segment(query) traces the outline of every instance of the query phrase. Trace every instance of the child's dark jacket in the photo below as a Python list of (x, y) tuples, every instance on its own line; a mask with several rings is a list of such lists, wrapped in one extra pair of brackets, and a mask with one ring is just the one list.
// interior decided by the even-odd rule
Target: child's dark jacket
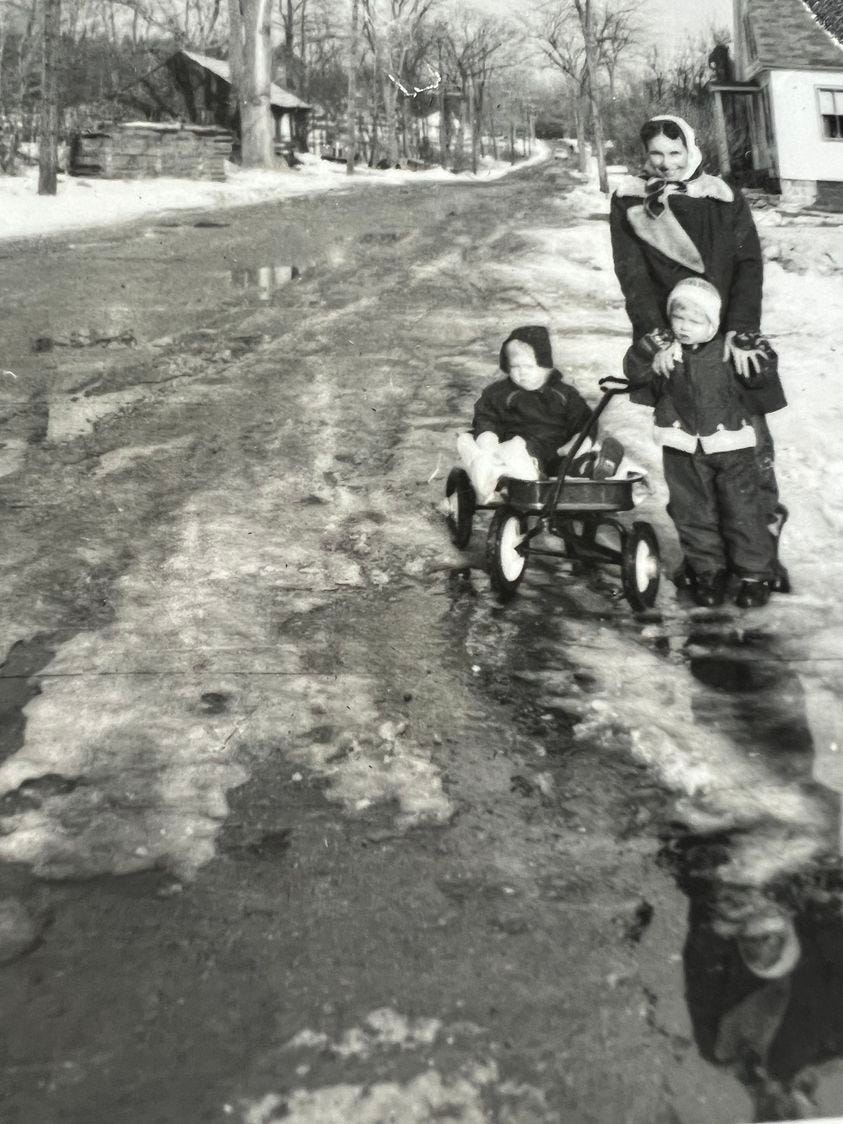
[(778, 374), (776, 354), (765, 340), (755, 340), (762, 352), (761, 370), (745, 383), (739, 379), (731, 362), (723, 360), (724, 337), (718, 334), (710, 341), (696, 348), (682, 347), (683, 356), (669, 377), (657, 375), (651, 368), (652, 352), (641, 341), (629, 349), (624, 361), (624, 371), (632, 386), (629, 399), (633, 402), (655, 407), (656, 440), (661, 445), (693, 453), (701, 446), (704, 453), (726, 452), (754, 446), (756, 439), (751, 417), (781, 409), (786, 403)]
[(475, 438), (484, 432), (493, 432), (502, 442), (518, 435), (523, 438), (531, 455), (537, 457), (543, 468), (553, 461), (559, 448), (581, 431), (588, 421), (591, 411), (583, 398), (575, 389), (564, 382), (560, 373), (555, 368), (542, 388), (532, 391), (521, 389), (508, 376), (486, 387), (475, 405), (472, 431)]

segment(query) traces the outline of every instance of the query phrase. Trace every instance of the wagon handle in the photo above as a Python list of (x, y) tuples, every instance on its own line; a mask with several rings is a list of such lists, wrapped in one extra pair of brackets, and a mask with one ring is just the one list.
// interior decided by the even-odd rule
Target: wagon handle
[[(629, 392), (630, 384), (626, 378), (610, 375), (600, 379), (598, 384), (603, 393), (575, 443), (558, 469), (556, 486), (541, 511), (539, 528), (554, 512), (563, 489), (567, 472), (584, 442), (594, 428), (601, 415), (615, 395)], [(535, 533), (539, 533), (539, 529), (535, 529)]]
[(604, 394), (611, 395), (630, 392), (631, 387), (627, 378), (620, 376), (605, 376), (599, 380), (598, 384)]

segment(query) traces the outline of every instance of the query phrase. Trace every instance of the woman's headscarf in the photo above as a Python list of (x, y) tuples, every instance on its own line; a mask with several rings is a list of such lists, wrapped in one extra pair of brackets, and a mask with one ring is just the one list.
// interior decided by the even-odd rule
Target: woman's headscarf
[(687, 152), (687, 159), (678, 179), (667, 180), (650, 164), (649, 157), (644, 166), (646, 180), (645, 199), (645, 209), (654, 217), (664, 205), (664, 196), (675, 191), (684, 192), (688, 189), (684, 185), (697, 174), (704, 158), (697, 144), (694, 130), (683, 118), (670, 115), (658, 115), (650, 119), (649, 123), (671, 122), (680, 130)]

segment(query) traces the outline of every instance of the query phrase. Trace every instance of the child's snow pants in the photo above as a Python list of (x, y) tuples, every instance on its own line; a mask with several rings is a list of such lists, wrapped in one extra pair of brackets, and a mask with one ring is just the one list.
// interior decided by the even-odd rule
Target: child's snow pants
[(744, 578), (769, 579), (774, 576), (775, 544), (767, 524), (768, 515), (762, 491), (755, 448), (705, 454), (701, 451), (690, 453), (666, 447), (663, 451), (664, 472), (669, 491), (668, 513), (675, 524), (686, 561), (697, 576), (711, 576), (717, 571), (727, 569)]

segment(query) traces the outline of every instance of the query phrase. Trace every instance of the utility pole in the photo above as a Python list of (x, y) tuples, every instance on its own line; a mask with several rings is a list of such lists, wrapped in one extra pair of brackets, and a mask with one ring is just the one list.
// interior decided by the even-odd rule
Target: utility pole
[(359, 0), (352, 0), (348, 80), (348, 98), (346, 148), (346, 172), (349, 176), (354, 173), (354, 163), (356, 143), (356, 79), (358, 44)]
[(57, 187), (58, 105), (57, 76), (57, 51), (60, 33), (60, 19), (61, 13), (60, 0), (44, 0), (44, 11), (40, 125), (38, 195), (56, 195)]

